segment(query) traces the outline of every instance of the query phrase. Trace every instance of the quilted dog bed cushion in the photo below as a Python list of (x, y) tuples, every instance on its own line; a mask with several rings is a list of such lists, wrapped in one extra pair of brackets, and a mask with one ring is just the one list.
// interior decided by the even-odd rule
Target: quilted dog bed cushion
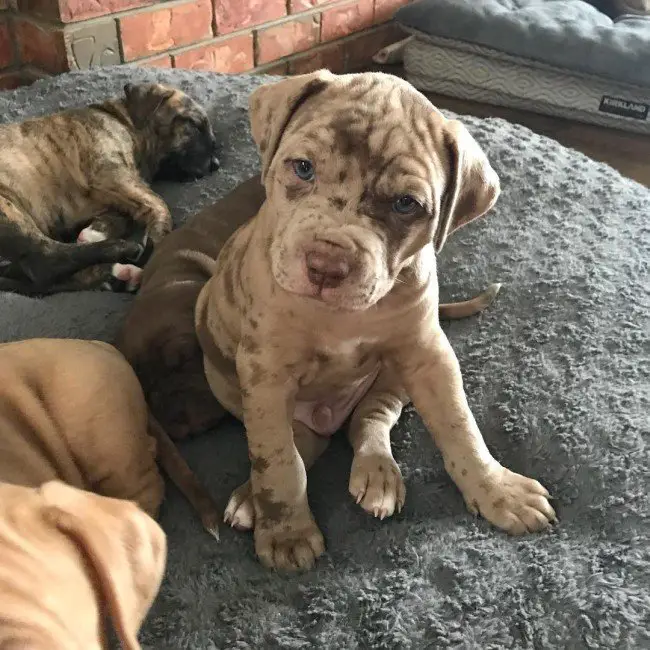
[[(485, 650), (551, 648), (631, 650), (650, 647), (650, 429), (650, 280), (648, 276), (650, 192), (607, 167), (520, 127), (497, 119), (463, 118), (500, 175), (503, 192), (492, 214), (453, 235), (438, 260), (442, 299), (461, 299), (497, 280), (505, 284), (496, 302), (482, 316), (444, 324), (463, 370), (469, 400), (489, 446), (511, 469), (539, 478), (554, 495), (561, 524), (547, 534), (513, 539), (468, 514), (417, 414), (409, 408), (394, 431), (394, 453), (406, 480), (407, 500), (401, 515), (380, 522), (356, 507), (347, 490), (352, 453), (341, 435), (309, 473), (309, 500), (326, 537), (327, 553), (309, 574), (285, 576), (264, 570), (255, 557), (252, 536), (222, 527), (220, 544), (206, 534), (185, 502), (170, 485), (160, 520), (170, 539), (167, 577), (140, 637), (146, 650), (318, 649), (327, 650), (481, 648)], [(222, 170), (195, 183), (156, 185), (170, 205), (176, 224), (258, 171), (258, 158), (250, 136), (246, 109), (249, 93), (269, 78), (119, 67), (64, 75), (0, 95), (0, 122), (14, 121), (118, 94), (126, 82), (158, 81), (176, 84), (206, 104), (222, 146)], [(0, 342), (38, 336), (112, 339), (132, 297), (126, 295), (85, 292), (38, 299), (0, 293)], [(183, 443), (182, 451), (222, 506), (249, 471), (244, 433), (239, 423), (228, 422), (212, 433)]]
[(420, 88), (469, 99), (531, 110), (644, 133), (650, 133), (650, 16), (623, 15), (614, 21), (591, 5), (580, 0), (419, 0), (400, 9), (395, 18), (417, 38), (408, 44), (405, 54), (405, 67), (409, 80)]

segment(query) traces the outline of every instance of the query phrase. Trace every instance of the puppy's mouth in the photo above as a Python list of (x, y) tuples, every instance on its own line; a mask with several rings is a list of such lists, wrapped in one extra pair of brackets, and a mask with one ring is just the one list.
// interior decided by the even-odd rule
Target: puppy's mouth
[(214, 172), (220, 168), (220, 162), (217, 156), (214, 152), (203, 152), (200, 154), (194, 154), (191, 152), (184, 152), (182, 153), (172, 152), (163, 159), (160, 164), (156, 176), (156, 180), (187, 181), (193, 181), (204, 177)]
[(365, 310), (372, 305), (372, 301), (366, 298), (373, 292), (367, 292), (361, 287), (357, 286), (353, 279), (334, 274), (327, 274), (315, 272), (305, 265), (298, 273), (296, 277), (290, 279), (284, 276), (276, 277), (276, 282), (286, 291), (310, 301), (317, 302), (329, 310), (347, 312), (356, 312)]

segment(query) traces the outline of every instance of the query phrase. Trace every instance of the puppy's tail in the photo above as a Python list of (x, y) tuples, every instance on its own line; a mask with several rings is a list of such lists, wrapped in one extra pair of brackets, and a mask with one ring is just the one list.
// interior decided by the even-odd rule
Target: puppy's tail
[(442, 320), (449, 320), (460, 319), (474, 315), (484, 310), (493, 302), (500, 290), (502, 285), (499, 283), (494, 283), (481, 293), (467, 301), (441, 304), (439, 306), (439, 318)]
[(198, 514), (205, 529), (218, 541), (219, 537), (218, 525), (219, 519), (218, 508), (207, 491), (187, 464), (176, 445), (155, 417), (150, 412), (149, 417), (149, 432), (156, 440), (158, 444), (157, 459), (161, 467), (185, 497)]

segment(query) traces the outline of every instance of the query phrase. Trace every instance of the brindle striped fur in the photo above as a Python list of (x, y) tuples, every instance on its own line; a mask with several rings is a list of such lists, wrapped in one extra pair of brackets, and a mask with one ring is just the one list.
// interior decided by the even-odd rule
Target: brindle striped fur
[[(218, 167), (215, 138), (204, 109), (180, 90), (156, 84), (136, 85), (127, 84), (123, 98), (0, 127), (0, 290), (11, 290), (23, 293), (46, 293), (99, 286), (109, 277), (112, 262), (137, 262), (143, 255), (143, 246), (137, 242), (124, 240), (137, 227), (144, 228), (147, 240), (156, 245), (170, 230), (173, 224), (166, 203), (147, 185), (153, 178), (160, 175), (178, 180), (203, 176)], [(106, 241), (78, 244), (74, 241), (81, 229), (89, 225), (107, 237)]]

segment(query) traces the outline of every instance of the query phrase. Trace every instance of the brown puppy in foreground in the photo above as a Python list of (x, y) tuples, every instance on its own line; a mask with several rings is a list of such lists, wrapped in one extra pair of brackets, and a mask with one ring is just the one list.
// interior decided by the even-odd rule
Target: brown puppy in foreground
[(291, 569), (310, 567), (324, 551), (324, 541), (307, 501), (306, 471), (327, 445), (330, 435), (351, 416), (348, 433), (354, 452), (349, 485), (352, 496), (367, 511), (383, 519), (403, 507), (405, 488), (390, 446), (390, 431), (405, 404), (411, 400), (430, 431), (469, 509), (510, 533), (544, 530), (556, 517), (545, 489), (535, 480), (511, 472), (491, 455), (469, 408), (457, 359), (439, 323), (436, 255), (451, 232), (489, 211), (499, 195), (499, 180), (479, 146), (460, 122), (447, 119), (421, 94), (401, 79), (380, 72), (338, 76), (322, 70), (257, 88), (250, 100), (252, 132), (261, 154), (266, 200), (255, 218), (237, 231), (220, 253), (213, 275), (197, 300), (196, 323), (209, 383), (217, 401), (245, 423), (251, 464), (250, 482), (235, 491), (225, 513), (229, 520), (253, 526), (256, 552), (266, 566)]
[(204, 109), (195, 101), (178, 89), (157, 84), (126, 84), (124, 97), (19, 123), (0, 126), (0, 290), (39, 294), (98, 287), (135, 289), (139, 278), (139, 269), (127, 263), (143, 263), (144, 247), (137, 242), (124, 239), (138, 226), (144, 230), (148, 241), (155, 245), (171, 230), (172, 220), (166, 204), (147, 184), (153, 179), (161, 177), (178, 180), (203, 176), (218, 167), (215, 138)]
[(139, 383), (127, 361), (110, 345), (92, 341), (38, 339), (0, 345), (0, 610), (0, 648), (29, 648), (35, 650), (107, 649), (105, 617), (109, 617), (125, 649), (138, 649), (137, 632), (158, 591), (166, 563), (166, 536), (154, 520), (163, 497), (163, 483), (155, 462), (155, 440), (148, 435), (148, 412)]

